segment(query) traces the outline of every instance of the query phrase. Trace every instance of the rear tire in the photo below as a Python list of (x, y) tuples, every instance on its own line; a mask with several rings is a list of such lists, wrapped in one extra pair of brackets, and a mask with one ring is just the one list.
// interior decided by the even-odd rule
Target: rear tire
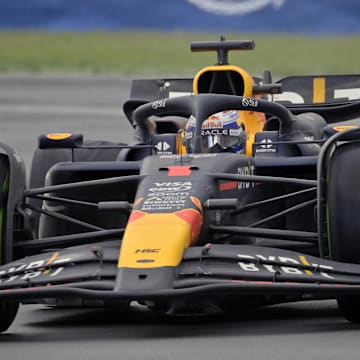
[[(337, 146), (330, 159), (328, 176), (327, 197), (328, 223), (329, 251), (332, 260), (349, 263), (360, 263), (360, 245), (358, 239), (360, 231), (360, 222), (354, 219), (354, 215), (360, 213), (360, 168), (355, 165), (360, 157), (360, 146), (358, 142), (349, 142)], [(337, 298), (338, 305), (345, 318), (351, 322), (357, 323), (360, 322), (360, 295), (342, 295)]]
[[(36, 149), (33, 156), (29, 180), (29, 188), (39, 188), (45, 186), (45, 181), (47, 173), (51, 167), (58, 163), (65, 162), (86, 162), (109, 161), (116, 161), (118, 155), (120, 150), (115, 146), (121, 146), (126, 144), (99, 140), (88, 140), (83, 143), (86, 146), (94, 147), (92, 149), (82, 148), (78, 148), (74, 149), (70, 148), (54, 148)], [(39, 236), (39, 222), (40, 214), (33, 210), (31, 214), (31, 219), (33, 231), (33, 237), (36, 238)], [(40, 208), (42, 207), (43, 201), (42, 200), (30, 198), (28, 201), (31, 205)], [(103, 148), (107, 146), (109, 148)], [(98, 146), (101, 148), (96, 148)]]
[(0, 304), (0, 333), (5, 332), (10, 327), (14, 320), (17, 314), (19, 307), (19, 303), (17, 302), (11, 302), (1, 301)]

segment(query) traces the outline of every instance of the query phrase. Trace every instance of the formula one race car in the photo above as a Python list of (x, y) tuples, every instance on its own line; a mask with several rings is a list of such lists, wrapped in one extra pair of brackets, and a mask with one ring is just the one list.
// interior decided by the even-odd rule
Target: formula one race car
[(242, 68), (228, 64), (227, 51), (254, 49), (254, 41), (226, 41), (222, 37), (221, 41), (192, 43), (192, 51), (218, 51), (218, 64), (204, 68), (192, 79), (134, 80), (130, 98), (124, 105), (124, 111), (134, 129), (135, 141), (129, 145), (83, 141), (81, 134), (48, 134), (39, 136), (39, 147), (35, 153), (28, 187), (25, 179), (23, 163), (11, 147), (1, 142), (0, 160), (1, 202), (0, 330), (5, 331), (15, 318), (20, 303), (24, 304), (130, 306), (135, 302), (171, 315), (205, 314), (221, 311), (236, 311), (247, 306), (257, 306), (309, 299), (336, 298), (346, 318), (356, 322), (360, 321), (360, 247), (357, 239), (360, 229), (356, 216), (360, 211), (360, 170), (356, 168), (360, 149), (360, 76), (305, 76), (286, 78), (274, 84), (268, 71), (262, 79), (252, 77)]

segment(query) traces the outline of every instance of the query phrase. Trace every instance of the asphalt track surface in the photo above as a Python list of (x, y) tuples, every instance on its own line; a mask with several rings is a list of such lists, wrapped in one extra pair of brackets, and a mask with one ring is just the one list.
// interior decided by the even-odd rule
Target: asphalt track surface
[[(309, 359), (358, 359), (360, 351), (360, 325), (349, 324), (338, 311), (335, 300), (278, 305), (262, 309), (241, 312), (235, 316), (219, 316), (208, 318), (173, 319), (149, 312), (140, 307), (127, 314), (120, 310), (88, 309), (53, 309), (38, 305), (22, 306), (14, 323), (7, 332), (0, 336), (0, 360), (115, 359), (170, 359), (174, 360), (195, 359), (274, 359), (278, 360)], [(130, 80), (111, 77), (2, 75), (0, 79), (0, 130), (1, 140), (15, 147), (29, 169), (38, 134), (50, 132), (72, 132), (83, 133), (86, 138), (127, 141), (131, 135), (130, 127), (121, 112), (122, 105), (129, 93)]]

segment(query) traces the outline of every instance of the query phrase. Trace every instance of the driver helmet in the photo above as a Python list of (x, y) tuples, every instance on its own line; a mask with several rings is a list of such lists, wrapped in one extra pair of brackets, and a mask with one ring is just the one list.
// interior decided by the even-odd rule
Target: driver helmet
[[(230, 110), (224, 111), (212, 115), (202, 123), (201, 134), (202, 148), (203, 152), (228, 152), (241, 153), (245, 152), (247, 136), (244, 125), (240, 120), (240, 114), (234, 110)], [(188, 153), (193, 153), (195, 135), (196, 119), (193, 115), (191, 115), (185, 128), (184, 137), (184, 144), (186, 147)]]

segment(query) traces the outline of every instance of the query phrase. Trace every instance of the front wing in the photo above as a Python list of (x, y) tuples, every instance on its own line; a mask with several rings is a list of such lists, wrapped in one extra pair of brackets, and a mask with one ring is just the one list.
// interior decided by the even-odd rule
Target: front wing
[(114, 290), (118, 271), (117, 265), (120, 244), (118, 240), (92, 245), (84, 245), (25, 258), (0, 267), (0, 299), (23, 301), (38, 299), (52, 299), (80, 298), (89, 300), (128, 301), (167, 300), (202, 296), (255, 295), (281, 295), (298, 296), (305, 295), (333, 297), (342, 294), (360, 294), (360, 265), (342, 263), (321, 259), (291, 251), (274, 248), (245, 245), (217, 245), (209, 244), (186, 249), (181, 264), (174, 269), (172, 286), (167, 288), (150, 289), (146, 287)]

